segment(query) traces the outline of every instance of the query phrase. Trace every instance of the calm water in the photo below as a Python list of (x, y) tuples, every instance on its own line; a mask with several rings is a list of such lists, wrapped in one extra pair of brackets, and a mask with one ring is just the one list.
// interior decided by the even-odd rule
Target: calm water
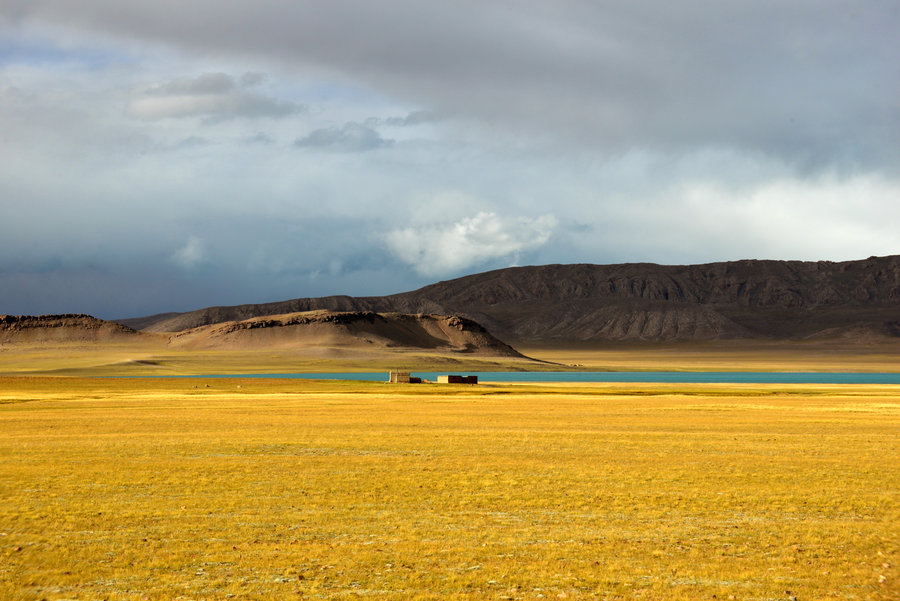
[[(826, 384), (900, 384), (900, 373), (850, 373), (828, 372), (411, 372), (412, 376), (435, 381), (440, 373), (458, 373), (462, 375), (477, 375), (480, 381), (499, 382), (545, 382), (549, 383), (564, 382), (587, 383), (619, 382), (648, 383), (777, 383)], [(282, 378), (381, 381), (387, 381), (388, 373), (381, 372), (300, 373), (208, 375), (190, 376), (216, 378), (232, 377), (253, 378)]]

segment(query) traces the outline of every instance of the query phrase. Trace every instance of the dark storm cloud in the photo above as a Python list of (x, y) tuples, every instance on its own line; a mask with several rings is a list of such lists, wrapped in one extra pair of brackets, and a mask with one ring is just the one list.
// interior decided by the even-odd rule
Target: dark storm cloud
[[(368, 220), (348, 218), (307, 220), (254, 214), (245, 216), (236, 231), (231, 215), (211, 214), (172, 226), (185, 237), (171, 240), (171, 248), (163, 251), (165, 240), (151, 243), (155, 250), (143, 252), (143, 260), (121, 257), (110, 262), (94, 256), (86, 256), (82, 245), (76, 245), (67, 257), (51, 254), (47, 259), (35, 260), (14, 251), (6, 238), (0, 236), (0, 256), (9, 258), (0, 268), (0, 314), (32, 314), (82, 312), (110, 319), (144, 315), (171, 310), (189, 310), (215, 304), (237, 304), (333, 294), (386, 294), (406, 287), (396, 263), (387, 252), (371, 246), (371, 224)], [(303, 252), (297, 252), (297, 239), (308, 242)], [(148, 246), (147, 241), (137, 240), (130, 248), (139, 245)], [(133, 233), (129, 238), (138, 239), (141, 233)], [(157, 254), (161, 260), (146, 260)]]
[(335, 152), (360, 152), (372, 150), (390, 145), (391, 141), (383, 139), (377, 131), (363, 124), (353, 122), (349, 122), (340, 127), (331, 127), (318, 129), (295, 141), (295, 146), (303, 148), (315, 148)]
[(323, 3), (285, 3), (278, 0), (154, 2), (31, 0), (6, 4), (2, 10), (13, 17), (47, 19), (126, 36), (140, 36), (188, 47), (271, 56), (292, 64), (325, 68), (444, 112), (502, 124), (514, 131), (535, 130), (613, 152), (642, 148), (682, 151), (700, 147), (726, 147), (775, 156), (806, 169), (824, 167), (885, 167), (897, 162), (900, 133), (900, 68), (895, 57), (900, 56), (900, 4), (890, 1), (745, 0), (733, 2), (638, 0), (632, 2), (575, 0), (534, 3), (461, 1), (452, 3), (403, 0), (386, 3), (352, 0)]

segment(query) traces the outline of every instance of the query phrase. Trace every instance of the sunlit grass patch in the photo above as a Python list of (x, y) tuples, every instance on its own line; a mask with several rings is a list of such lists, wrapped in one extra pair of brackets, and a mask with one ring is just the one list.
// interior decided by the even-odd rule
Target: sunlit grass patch
[(900, 391), (890, 386), (796, 386), (656, 385), (421, 387), (365, 383), (262, 380), (0, 379), (0, 494), (0, 599), (267, 599), (368, 597), (382, 599), (590, 599), (896, 599), (898, 570)]

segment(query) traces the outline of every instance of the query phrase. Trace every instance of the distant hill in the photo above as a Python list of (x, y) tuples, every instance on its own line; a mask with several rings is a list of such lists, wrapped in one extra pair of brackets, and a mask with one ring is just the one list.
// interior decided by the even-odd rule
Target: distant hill
[(169, 340), (169, 347), (201, 349), (303, 348), (312, 346), (335, 347), (346, 347), (354, 349), (421, 349), (513, 357), (522, 357), (518, 352), (495, 338), (478, 324), (470, 320), (451, 315), (413, 315), (393, 313), (313, 311), (262, 317), (201, 326), (175, 334)]
[(35, 343), (107, 342), (132, 340), (141, 337), (142, 334), (127, 326), (81, 314), (63, 314), (59, 315), (24, 316), (0, 315), (0, 343), (8, 344)]
[(747, 339), (797, 340), (808, 339), (839, 339), (849, 343), (900, 338), (900, 255), (845, 262), (817, 262), (749, 260), (682, 266), (669, 266), (645, 263), (613, 265), (574, 264), (519, 267), (497, 270), (433, 284), (418, 290), (381, 297), (348, 297), (303, 298), (275, 303), (208, 308), (179, 314), (119, 321), (155, 332), (176, 332), (205, 325), (264, 316), (314, 310), (455, 314), (475, 320), (500, 338), (511, 343), (570, 341), (653, 341)]

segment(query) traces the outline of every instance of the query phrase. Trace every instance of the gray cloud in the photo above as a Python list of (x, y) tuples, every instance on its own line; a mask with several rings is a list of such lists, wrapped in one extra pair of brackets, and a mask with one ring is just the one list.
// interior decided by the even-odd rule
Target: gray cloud
[(390, 126), (401, 126), (399, 127), (414, 126), (439, 121), (443, 118), (438, 112), (426, 110), (418, 110), (409, 113), (404, 117), (393, 117), (382, 120), (382, 123)]
[[(186, 47), (266, 56), (333, 71), (446, 113), (502, 124), (512, 132), (539, 131), (617, 153), (633, 148), (684, 149), (730, 146), (780, 158), (802, 168), (840, 166), (879, 168), (897, 164), (900, 110), (893, 99), (900, 96), (898, 9), (896, 3), (875, 0), (849, 5), (837, 0), (810, 3), (803, 0), (742, 0), (735, 2), (636, 0), (632, 2), (575, 0), (541, 3), (426, 2), (403, 0), (382, 5), (360, 0), (311, 5), (268, 0), (222, 3), (212, 0), (117, 3), (113, 11), (108, 0), (88, 0), (75, 4), (59, 0), (35, 0), (6, 6), (1, 10), (17, 19), (45, 19), (126, 36), (141, 36)], [(200, 107), (151, 106), (144, 110), (151, 115), (199, 111)]]
[(182, 78), (149, 87), (145, 92), (146, 95), (155, 96), (188, 95), (222, 95), (237, 89), (237, 83), (234, 78), (224, 73), (207, 73), (194, 78)]
[(189, 149), (211, 145), (211, 141), (201, 136), (188, 136), (171, 147), (171, 149), (179, 150), (184, 149)]
[(332, 127), (317, 129), (313, 131), (306, 136), (295, 141), (295, 146), (305, 148), (315, 148), (335, 152), (359, 152), (372, 150), (390, 145), (392, 141), (383, 139), (379, 133), (370, 127), (356, 122), (349, 122), (340, 127)]
[(128, 113), (133, 117), (152, 120), (169, 118), (204, 117), (212, 119), (247, 118), (279, 118), (307, 111), (306, 106), (290, 101), (281, 100), (250, 91), (249, 88), (263, 82), (263, 75), (248, 72), (239, 81), (224, 73), (207, 73), (194, 78), (181, 78), (147, 87), (133, 97), (128, 106)]
[(265, 145), (269, 145), (274, 143), (274, 139), (269, 135), (265, 133), (261, 132), (256, 133), (242, 138), (242, 142), (246, 144), (257, 145), (255, 144)]

